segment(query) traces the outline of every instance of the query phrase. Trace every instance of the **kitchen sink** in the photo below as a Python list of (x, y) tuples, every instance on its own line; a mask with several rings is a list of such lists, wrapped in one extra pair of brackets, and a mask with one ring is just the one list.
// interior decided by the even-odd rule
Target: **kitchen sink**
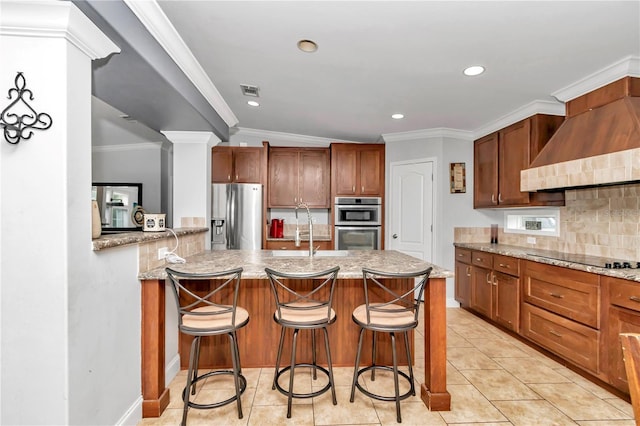
[[(271, 250), (271, 256), (276, 257), (309, 257), (309, 250)], [(319, 250), (314, 253), (314, 257), (345, 257), (349, 255), (349, 250)]]

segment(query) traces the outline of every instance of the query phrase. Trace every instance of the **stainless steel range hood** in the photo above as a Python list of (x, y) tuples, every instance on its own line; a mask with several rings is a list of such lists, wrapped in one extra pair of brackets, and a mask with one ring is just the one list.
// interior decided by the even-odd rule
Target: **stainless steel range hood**
[(521, 172), (521, 191), (533, 191), (617, 184), (635, 181), (640, 181), (640, 78), (626, 77), (566, 103), (566, 120), (560, 127), (534, 160), (529, 168)]

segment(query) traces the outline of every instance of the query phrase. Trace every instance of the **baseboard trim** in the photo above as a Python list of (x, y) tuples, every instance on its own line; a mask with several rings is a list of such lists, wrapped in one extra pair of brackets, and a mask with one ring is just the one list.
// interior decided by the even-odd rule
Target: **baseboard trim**
[(166, 367), (165, 372), (165, 387), (168, 387), (172, 380), (173, 380), (180, 370), (180, 355), (176, 354)]
[(142, 418), (142, 404), (143, 400), (141, 394), (136, 400), (129, 408), (125, 413), (116, 423), (116, 425), (134, 426), (138, 425)]

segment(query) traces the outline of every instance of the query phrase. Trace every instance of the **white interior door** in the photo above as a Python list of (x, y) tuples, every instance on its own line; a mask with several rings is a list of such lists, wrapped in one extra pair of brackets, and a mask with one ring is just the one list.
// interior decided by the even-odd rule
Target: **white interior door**
[(421, 259), (428, 262), (433, 263), (433, 221), (434, 217), (433, 194), (433, 174), (434, 162), (429, 160), (419, 160), (415, 162), (403, 162), (391, 163), (391, 175), (389, 215), (389, 248)]

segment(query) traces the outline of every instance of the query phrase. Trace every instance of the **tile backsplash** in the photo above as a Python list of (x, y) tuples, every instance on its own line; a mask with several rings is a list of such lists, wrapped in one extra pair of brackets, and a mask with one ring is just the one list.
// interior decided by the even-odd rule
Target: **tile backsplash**
[[(501, 225), (499, 229), (498, 242), (504, 244), (552, 250), (635, 261), (640, 260), (640, 184), (626, 184), (613, 186), (565, 190), (565, 206), (560, 208), (560, 233), (559, 237), (535, 236), (537, 244), (527, 244), (527, 234), (504, 233)], [(490, 227), (471, 228), (459, 227), (454, 229), (454, 242), (488, 243), (490, 239)]]

